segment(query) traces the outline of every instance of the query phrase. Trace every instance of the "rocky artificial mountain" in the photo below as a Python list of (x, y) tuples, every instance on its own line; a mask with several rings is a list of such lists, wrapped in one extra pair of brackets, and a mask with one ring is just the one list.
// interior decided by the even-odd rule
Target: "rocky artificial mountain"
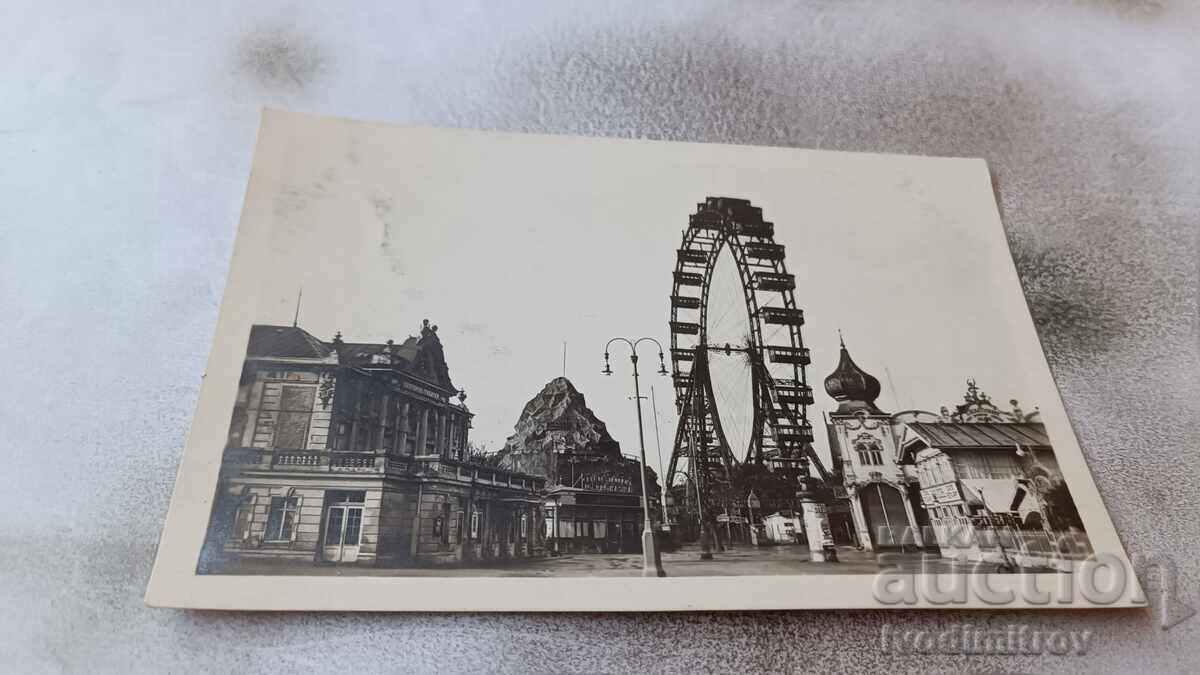
[(620, 444), (610, 436), (605, 425), (586, 404), (584, 397), (565, 376), (551, 380), (533, 399), (527, 403), (515, 427), (515, 433), (509, 437), (499, 455), (500, 467), (549, 478), (552, 484), (559, 483), (557, 453), (564, 453), (596, 459), (620, 460)]

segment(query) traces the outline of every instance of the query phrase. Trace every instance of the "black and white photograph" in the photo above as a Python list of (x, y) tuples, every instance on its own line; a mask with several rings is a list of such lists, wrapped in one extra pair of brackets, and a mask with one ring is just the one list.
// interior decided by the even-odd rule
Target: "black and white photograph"
[(882, 570), (934, 576), (1068, 574), (1111, 544), (1093, 541), (1095, 528), (1111, 528), (1090, 484), (1038, 346), (996, 215), (984, 162), (409, 128), (267, 112), (225, 304), (233, 316), (219, 327), (215, 361), (189, 444), (214, 475), (208, 484), (195, 477), (205, 524), (192, 566), (202, 578), (553, 579), (658, 578), (782, 578), (861, 577), (866, 588)]
[(422, 674), (1131, 673), (1200, 673), (1200, 445), (1200, 1), (1178, 0), (869, 1), (260, 0), (206, 2), (7, 0), (0, 10), (0, 335), (7, 356), (0, 383), (0, 670), (17, 673), (386, 673)]

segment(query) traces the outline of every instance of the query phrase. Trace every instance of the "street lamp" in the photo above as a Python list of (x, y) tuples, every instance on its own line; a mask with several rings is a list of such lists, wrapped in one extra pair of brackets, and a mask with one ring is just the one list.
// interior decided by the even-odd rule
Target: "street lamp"
[(665, 483), (666, 479), (666, 475), (662, 461), (661, 434), (659, 429), (657, 409), (653, 385), (651, 391), (652, 410), (655, 423), (656, 444), (660, 477), (663, 482), (663, 486), (660, 492), (661, 503), (663, 516), (663, 529), (665, 533), (671, 530), (670, 514), (668, 508), (668, 497), (669, 491), (668, 487)]
[(648, 492), (646, 478), (646, 454), (645, 450), (638, 367), (638, 346), (645, 341), (653, 342), (657, 346), (660, 363), (659, 375), (667, 375), (661, 343), (653, 338), (644, 337), (633, 341), (620, 337), (609, 339), (605, 347), (605, 366), (602, 374), (613, 375), (609, 362), (609, 347), (615, 342), (623, 342), (631, 348), (631, 359), (635, 391), (634, 401), (637, 407), (637, 414), (640, 450), (640, 466), (644, 528), (642, 537), (643, 551), (643, 576), (666, 577), (656, 545), (650, 516)]

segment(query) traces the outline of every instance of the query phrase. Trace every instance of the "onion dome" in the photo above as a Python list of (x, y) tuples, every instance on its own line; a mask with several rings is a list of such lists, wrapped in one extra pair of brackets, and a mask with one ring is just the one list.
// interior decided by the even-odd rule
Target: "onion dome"
[(824, 381), (825, 390), (833, 399), (840, 402), (837, 412), (842, 413), (861, 410), (873, 413), (881, 413), (874, 403), (881, 392), (881, 384), (875, 377), (860, 368), (852, 359), (843, 341), (841, 341), (840, 360), (838, 366)]

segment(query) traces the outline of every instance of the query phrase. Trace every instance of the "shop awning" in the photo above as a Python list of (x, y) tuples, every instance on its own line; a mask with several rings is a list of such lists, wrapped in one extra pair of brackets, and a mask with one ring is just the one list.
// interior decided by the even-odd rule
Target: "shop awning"
[(1007, 513), (1011, 512), (1020, 485), (1014, 480), (986, 479), (961, 479), (964, 497), (968, 504), (981, 506), (993, 513)]

